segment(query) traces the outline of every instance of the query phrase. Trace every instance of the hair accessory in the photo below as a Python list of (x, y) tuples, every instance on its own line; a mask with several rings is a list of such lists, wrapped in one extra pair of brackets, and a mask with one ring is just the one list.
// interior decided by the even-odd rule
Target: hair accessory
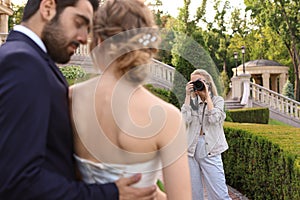
[(150, 42), (155, 42), (157, 39), (157, 37), (155, 36), (150, 35), (152, 34), (147, 34), (143, 36), (143, 37), (138, 40), (140, 44), (141, 43), (143, 46), (147, 46)]

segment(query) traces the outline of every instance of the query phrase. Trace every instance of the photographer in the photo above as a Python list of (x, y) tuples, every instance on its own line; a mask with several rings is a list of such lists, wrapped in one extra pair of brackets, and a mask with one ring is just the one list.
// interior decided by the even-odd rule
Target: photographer
[(186, 123), (188, 132), (188, 156), (192, 185), (193, 200), (204, 200), (204, 187), (207, 194), (208, 200), (226, 200), (231, 199), (229, 196), (225, 178), (221, 153), (228, 149), (228, 145), (223, 130), (223, 125), (226, 115), (223, 109), (224, 107), (224, 100), (217, 92), (216, 87), (210, 74), (206, 71), (202, 69), (196, 69), (191, 75), (191, 81), (186, 84), (186, 95), (185, 102), (181, 109), (181, 112)]

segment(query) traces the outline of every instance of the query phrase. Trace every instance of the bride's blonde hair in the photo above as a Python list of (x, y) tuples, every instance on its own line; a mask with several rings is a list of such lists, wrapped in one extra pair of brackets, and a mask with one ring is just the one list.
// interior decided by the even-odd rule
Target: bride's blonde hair
[(157, 51), (159, 42), (158, 30), (155, 24), (152, 12), (149, 9), (141, 0), (106, 0), (98, 9), (94, 17), (93, 42), (95, 45), (99, 40), (104, 42), (103, 51), (106, 55), (113, 59), (114, 65), (121, 74), (126, 74), (126, 78), (134, 82), (139, 83), (144, 80), (147, 74), (145, 64), (149, 63), (151, 59)]

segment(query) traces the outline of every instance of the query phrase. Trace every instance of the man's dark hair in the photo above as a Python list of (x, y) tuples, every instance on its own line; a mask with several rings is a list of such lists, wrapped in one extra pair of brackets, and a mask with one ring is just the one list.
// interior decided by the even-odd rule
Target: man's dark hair
[[(22, 21), (24, 22), (31, 18), (38, 10), (41, 2), (41, 0), (28, 0), (28, 1), (24, 9)], [(65, 8), (71, 6), (75, 6), (76, 4), (79, 0), (55, 0), (56, 4), (56, 17), (58, 17)], [(94, 11), (96, 11), (99, 5), (99, 0), (88, 0), (91, 4), (93, 8)]]

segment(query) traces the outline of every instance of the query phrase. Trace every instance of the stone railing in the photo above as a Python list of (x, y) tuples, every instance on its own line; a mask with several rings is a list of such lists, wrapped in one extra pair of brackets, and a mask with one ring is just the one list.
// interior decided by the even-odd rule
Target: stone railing
[(76, 50), (75, 55), (86, 56), (90, 55), (90, 47), (91, 39), (88, 39), (88, 44), (86, 45), (79, 45), (79, 46)]
[(294, 100), (270, 90), (265, 88), (261, 86), (250, 82), (250, 88), (252, 99), (257, 102), (281, 113), (297, 120), (300, 120), (300, 103)]
[[(157, 60), (153, 59), (151, 63), (149, 65), (150, 75), (146, 82), (147, 83), (152, 84), (159, 87), (171, 90), (173, 86), (174, 75), (175, 73), (175, 68), (172, 67)], [(84, 69), (87, 71), (93, 71), (93, 64), (89, 56), (90, 55), (90, 51), (89, 46), (91, 45), (80, 45), (76, 51), (70, 62), (70, 63), (75, 65), (79, 65), (83, 64)], [(88, 44), (90, 44), (91, 40), (90, 41), (89, 39)]]
[(148, 80), (148, 82), (154, 85), (165, 88), (166, 89), (172, 89), (175, 72), (175, 68), (159, 61), (154, 59), (153, 58), (153, 62), (150, 65), (150, 80)]

